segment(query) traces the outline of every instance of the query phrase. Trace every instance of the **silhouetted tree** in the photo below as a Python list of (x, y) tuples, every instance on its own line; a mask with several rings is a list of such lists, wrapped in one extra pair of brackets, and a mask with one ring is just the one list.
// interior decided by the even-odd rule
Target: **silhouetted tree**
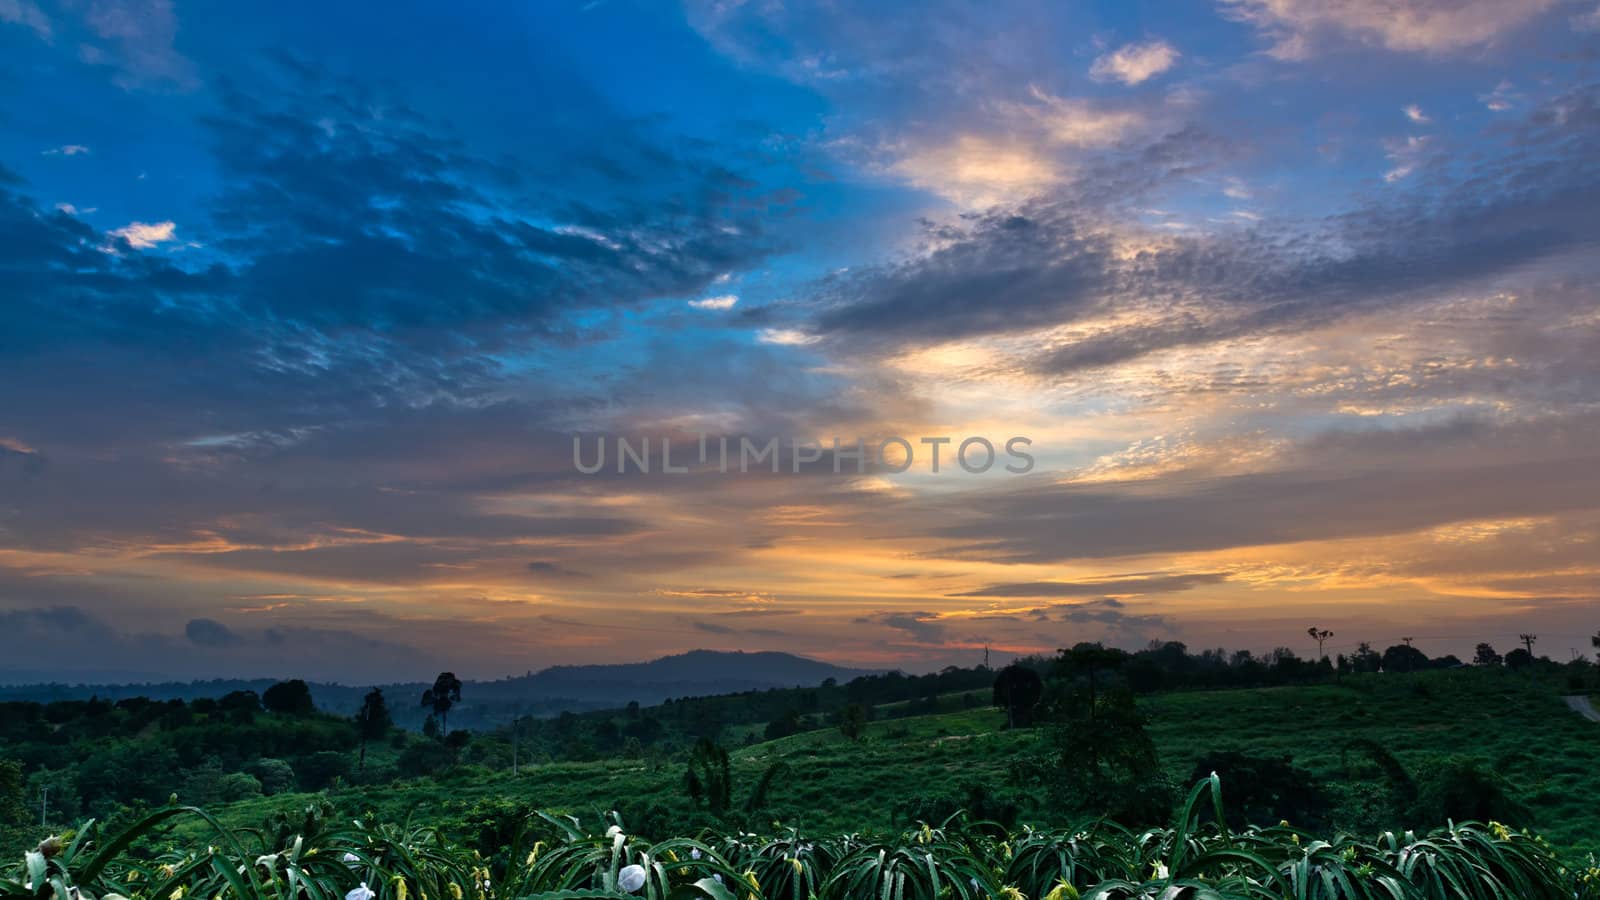
[(1006, 709), (1008, 728), (1029, 727), (1033, 724), (1033, 709), (1044, 693), (1044, 684), (1038, 673), (1031, 668), (1013, 663), (1000, 671), (993, 684), (992, 699), (994, 707)]
[(262, 705), (270, 712), (292, 715), (309, 715), (315, 711), (315, 706), (308, 686), (304, 680), (293, 679), (277, 683), (266, 689), (261, 698)]
[(433, 714), (439, 718), (439, 733), (448, 734), (448, 714), (453, 705), (461, 700), (462, 683), (452, 672), (443, 672), (438, 675), (432, 688), (424, 691), (421, 700), (421, 706), (430, 708)]
[(1502, 664), (1502, 657), (1488, 642), (1477, 644), (1475, 651), (1474, 664), (1481, 666), (1497, 666)]
[(361, 742), (358, 767), (364, 769), (368, 740), (381, 739), (393, 725), (381, 688), (374, 687), (365, 695), (362, 707), (355, 718)]
[(24, 824), (26, 814), (25, 783), (22, 764), (16, 760), (0, 759), (0, 822), (8, 826)]
[(1426, 654), (1408, 644), (1397, 644), (1386, 649), (1382, 657), (1382, 667), (1385, 672), (1409, 672), (1420, 671), (1430, 666), (1430, 661)]
[(1069, 649), (1062, 650), (1055, 663), (1055, 672), (1059, 677), (1072, 678), (1082, 675), (1088, 677), (1088, 701), (1087, 708), (1092, 719), (1095, 711), (1098, 693), (1097, 676), (1105, 671), (1121, 667), (1130, 658), (1126, 652), (1115, 648), (1105, 648), (1099, 643), (1082, 642)]
[(1514, 670), (1521, 670), (1533, 665), (1535, 659), (1529, 651), (1523, 648), (1517, 648), (1504, 655), (1504, 666)]
[(849, 704), (840, 711), (839, 718), (839, 732), (852, 741), (858, 741), (864, 736), (868, 719), (866, 710), (861, 704)]
[(785, 711), (782, 715), (768, 723), (764, 731), (765, 740), (774, 740), (797, 734), (801, 730), (797, 711), (790, 709)]
[(1050, 803), (1060, 808), (1102, 814), (1126, 824), (1164, 820), (1170, 811), (1172, 788), (1131, 692), (1120, 688), (1099, 691), (1091, 701), (1088, 689), (1056, 683), (1046, 703), (1050, 725), (1040, 754), (1018, 762), (1015, 772), (1018, 780), (1039, 784)]
[(726, 811), (731, 803), (732, 788), (730, 763), (727, 751), (708, 738), (700, 738), (691, 753), (686, 774), (686, 788), (691, 798), (697, 802), (704, 800), (709, 810), (716, 815)]
[(1326, 641), (1334, 636), (1334, 632), (1330, 630), (1322, 629), (1313, 626), (1308, 629), (1308, 635), (1317, 642), (1318, 648), (1318, 660), (1325, 658), (1324, 645)]

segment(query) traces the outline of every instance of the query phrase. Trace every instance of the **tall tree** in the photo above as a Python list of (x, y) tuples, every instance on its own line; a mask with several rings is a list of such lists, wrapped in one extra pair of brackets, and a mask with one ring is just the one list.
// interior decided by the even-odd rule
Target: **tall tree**
[(1473, 664), (1481, 666), (1497, 666), (1502, 664), (1502, 657), (1488, 642), (1477, 644)]
[(1014, 663), (999, 671), (993, 685), (992, 700), (993, 706), (1006, 709), (1008, 728), (1027, 727), (1032, 725), (1034, 708), (1044, 693), (1044, 684), (1037, 672), (1027, 667)]
[(1088, 686), (1087, 707), (1092, 718), (1096, 708), (1098, 695), (1097, 676), (1107, 670), (1119, 668), (1128, 660), (1129, 654), (1119, 649), (1103, 647), (1100, 643), (1082, 642), (1069, 649), (1062, 650), (1055, 663), (1055, 672), (1058, 677), (1073, 678), (1082, 675), (1087, 677)]
[(701, 738), (691, 753), (686, 774), (686, 787), (692, 799), (697, 801), (704, 799), (710, 812), (719, 815), (727, 810), (731, 802), (732, 786), (730, 763), (726, 750), (708, 738)]
[(25, 789), (22, 764), (16, 760), (0, 759), (0, 824), (22, 826), (27, 816)]
[(361, 741), (358, 767), (363, 769), (369, 740), (380, 739), (393, 727), (393, 720), (388, 712), (381, 688), (374, 687), (365, 695), (362, 707), (355, 718)]
[(448, 715), (451, 708), (461, 700), (462, 683), (452, 672), (442, 672), (437, 677), (432, 687), (424, 691), (421, 700), (421, 706), (430, 708), (433, 714), (438, 717), (440, 734), (448, 734)]
[(1326, 641), (1334, 636), (1334, 632), (1330, 630), (1322, 629), (1313, 626), (1308, 629), (1308, 635), (1317, 642), (1318, 648), (1318, 662), (1325, 657), (1324, 646)]

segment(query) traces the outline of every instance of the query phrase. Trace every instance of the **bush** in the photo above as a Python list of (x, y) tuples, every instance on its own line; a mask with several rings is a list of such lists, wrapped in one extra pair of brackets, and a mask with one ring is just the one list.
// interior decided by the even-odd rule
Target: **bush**
[(296, 785), (296, 774), (291, 765), (282, 759), (263, 757), (248, 765), (245, 771), (256, 778), (260, 783), (261, 790), (264, 794), (271, 795), (291, 790)]
[(438, 776), (457, 764), (457, 754), (455, 750), (437, 741), (423, 740), (411, 743), (400, 755), (396, 765), (400, 774), (405, 777)]

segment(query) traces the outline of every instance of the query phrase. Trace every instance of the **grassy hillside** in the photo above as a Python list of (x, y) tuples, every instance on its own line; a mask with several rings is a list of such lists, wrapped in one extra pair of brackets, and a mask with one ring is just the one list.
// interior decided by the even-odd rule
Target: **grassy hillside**
[[(1551, 683), (1510, 671), (1458, 671), (1348, 677), (1340, 684), (1152, 695), (1139, 700), (1166, 768), (1181, 785), (1203, 754), (1229, 750), (1286, 755), (1334, 788), (1343, 810), (1331, 825), (1366, 832), (1412, 824), (1386, 821), (1363, 805), (1363, 798), (1383, 790), (1382, 774), (1368, 759), (1342, 752), (1352, 740), (1366, 739), (1390, 750), (1412, 774), (1425, 774), (1453, 756), (1477, 761), (1508, 779), (1513, 795), (1530, 809), (1535, 827), (1568, 853), (1600, 851), (1600, 820), (1592, 806), (1600, 791), (1600, 726), (1568, 711)], [(965, 801), (971, 784), (1022, 805), (1021, 821), (1060, 825), (1062, 817), (1036, 802), (1009, 777), (1019, 756), (1031, 751), (1037, 736), (1029, 731), (1006, 732), (998, 710), (975, 710), (872, 722), (863, 741), (853, 743), (831, 728), (739, 748), (731, 753), (735, 813), (770, 766), (781, 762), (762, 820), (751, 827), (770, 827), (772, 818), (816, 832), (885, 830), (904, 826), (915, 813)], [(479, 828), (483, 819), (527, 807), (568, 811), (590, 818), (608, 809), (622, 809), (639, 829), (692, 826), (708, 820), (683, 796), (683, 763), (609, 760), (528, 767), (518, 774), (465, 769), (447, 777), (336, 791), (328, 796), (341, 812)], [(221, 812), (233, 824), (255, 824), (273, 811), (303, 807), (313, 795), (282, 795), (230, 805)]]

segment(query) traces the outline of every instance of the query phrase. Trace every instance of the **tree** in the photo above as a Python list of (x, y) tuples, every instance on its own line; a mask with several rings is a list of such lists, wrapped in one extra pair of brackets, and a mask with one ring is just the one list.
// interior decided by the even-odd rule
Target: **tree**
[(368, 741), (382, 738), (394, 724), (388, 711), (381, 689), (374, 687), (365, 695), (362, 707), (356, 717), (357, 727), (361, 742), (358, 768), (364, 769)]
[(1324, 630), (1313, 626), (1308, 629), (1308, 635), (1317, 642), (1318, 648), (1318, 660), (1325, 658), (1324, 647), (1326, 641), (1334, 636), (1334, 632), (1330, 630)]
[(992, 698), (993, 706), (1007, 710), (1007, 728), (1030, 727), (1033, 722), (1033, 709), (1044, 693), (1043, 681), (1035, 670), (1013, 663), (1000, 671), (993, 684)]
[(839, 718), (839, 732), (852, 741), (858, 741), (864, 736), (868, 719), (865, 708), (859, 704), (849, 704), (840, 711)]
[(691, 753), (685, 778), (686, 788), (691, 798), (697, 802), (704, 800), (709, 810), (719, 815), (727, 810), (731, 804), (732, 786), (730, 763), (726, 750), (708, 738), (701, 738)]
[(1382, 657), (1382, 667), (1384, 672), (1412, 672), (1419, 671), (1429, 668), (1430, 661), (1426, 654), (1408, 644), (1398, 644), (1386, 649)]
[(439, 718), (439, 733), (448, 735), (448, 714), (453, 705), (461, 701), (462, 682), (451, 672), (442, 672), (437, 677), (432, 687), (424, 691), (421, 700), (421, 706), (431, 708), (432, 713)]
[(18, 761), (7, 759), (0, 759), (0, 823), (7, 825), (23, 825), (27, 815), (24, 778), (22, 764)]
[(764, 731), (765, 740), (774, 740), (800, 733), (801, 728), (797, 711), (791, 708), (785, 711), (782, 715), (768, 723)]
[(1504, 655), (1504, 666), (1514, 670), (1521, 670), (1533, 665), (1535, 660), (1531, 653), (1523, 648), (1517, 648)]
[(1477, 644), (1475, 651), (1474, 664), (1480, 666), (1497, 666), (1502, 664), (1502, 658), (1488, 642)]
[(245, 767), (245, 771), (257, 779), (262, 793), (270, 795), (290, 790), (296, 785), (296, 775), (291, 765), (283, 759), (263, 757)]
[(293, 679), (274, 684), (263, 693), (261, 701), (267, 711), (282, 714), (298, 716), (311, 715), (316, 709), (307, 683), (299, 679)]
[(1374, 650), (1369, 642), (1361, 642), (1350, 658), (1350, 666), (1355, 673), (1374, 673), (1379, 671), (1382, 666), (1382, 656)]
[(1057, 685), (1046, 705), (1051, 725), (1042, 743), (1044, 751), (1017, 764), (1017, 779), (1041, 786), (1049, 803), (1061, 808), (1104, 815), (1126, 825), (1161, 820), (1170, 812), (1171, 785), (1130, 690), (1116, 689), (1097, 692), (1092, 700), (1088, 689)]
[(1103, 647), (1100, 643), (1078, 643), (1069, 650), (1061, 650), (1054, 667), (1059, 677), (1072, 678), (1082, 675), (1088, 677), (1088, 708), (1091, 718), (1096, 707), (1098, 673), (1121, 667), (1130, 658), (1127, 653), (1119, 649)]

